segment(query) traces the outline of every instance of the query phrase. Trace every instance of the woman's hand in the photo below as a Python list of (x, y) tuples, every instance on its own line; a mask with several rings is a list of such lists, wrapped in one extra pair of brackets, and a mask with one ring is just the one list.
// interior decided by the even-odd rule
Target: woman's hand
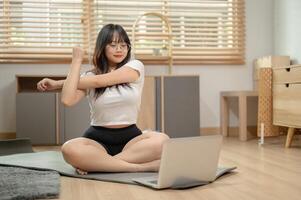
[(81, 63), (82, 63), (84, 56), (84, 50), (82, 48), (78, 47), (73, 47), (72, 58), (72, 62)]
[(59, 81), (54, 80), (47, 78), (45, 78), (43, 79), (37, 83), (37, 89), (40, 91), (48, 91), (55, 90), (60, 88)]

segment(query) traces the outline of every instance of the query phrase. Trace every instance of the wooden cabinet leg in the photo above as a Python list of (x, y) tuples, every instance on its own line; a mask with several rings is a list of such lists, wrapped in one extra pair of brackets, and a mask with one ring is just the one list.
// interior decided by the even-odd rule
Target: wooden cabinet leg
[(294, 133), (294, 131), (295, 129), (291, 127), (290, 126), (288, 130), (287, 137), (285, 147), (288, 148), (289, 148), (292, 142), (293, 137)]

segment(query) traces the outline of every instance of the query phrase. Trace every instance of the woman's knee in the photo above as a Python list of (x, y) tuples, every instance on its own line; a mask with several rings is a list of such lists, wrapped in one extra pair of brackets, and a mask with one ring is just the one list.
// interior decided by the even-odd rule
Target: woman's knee
[(63, 156), (65, 160), (65, 161), (74, 166), (78, 164), (76, 163), (80, 160), (81, 154), (80, 147), (78, 147), (82, 144), (80, 142), (73, 140), (71, 140), (64, 143), (61, 149)]
[(168, 135), (164, 133), (160, 132), (152, 132), (152, 137), (155, 138), (156, 142), (159, 144), (163, 145), (165, 142), (166, 141), (169, 139), (170, 139)]
[(160, 137), (163, 143), (167, 140), (171, 138), (166, 134), (164, 133), (159, 133), (160, 135)]
[(163, 133), (154, 133), (153, 138), (153, 142), (152, 146), (153, 152), (157, 155), (159, 156), (157, 157), (161, 157), (161, 155), (163, 148), (164, 143), (169, 139), (169, 136)]
[(146, 135), (149, 137), (153, 137), (160, 138), (158, 139), (163, 141), (163, 142), (171, 138), (166, 134), (162, 132), (152, 131), (147, 131), (149, 132), (145, 132), (145, 136)]

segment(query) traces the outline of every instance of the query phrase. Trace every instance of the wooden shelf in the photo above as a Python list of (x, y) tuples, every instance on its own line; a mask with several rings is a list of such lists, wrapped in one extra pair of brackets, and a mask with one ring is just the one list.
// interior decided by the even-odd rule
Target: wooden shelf
[(137, 54), (136, 53), (135, 58), (138, 59), (146, 61), (162, 61), (171, 59), (171, 56), (163, 56), (157, 55), (159, 56), (151, 55), (145, 55)]
[[(37, 83), (44, 78), (48, 77), (49, 78), (56, 80), (66, 79), (66, 75), (16, 75), (17, 87), (17, 93), (30, 92), (41, 92), (37, 90)], [(50, 91), (53, 92), (58, 92), (56, 91)]]

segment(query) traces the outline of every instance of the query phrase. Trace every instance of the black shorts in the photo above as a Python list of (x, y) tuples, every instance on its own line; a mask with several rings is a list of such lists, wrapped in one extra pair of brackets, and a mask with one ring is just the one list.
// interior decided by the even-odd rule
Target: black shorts
[(127, 127), (121, 128), (108, 128), (100, 126), (92, 126), (87, 129), (84, 134), (83, 137), (91, 139), (97, 142), (103, 146), (110, 155), (115, 155), (121, 152), (125, 145), (133, 138), (142, 134), (141, 130), (134, 124)]

